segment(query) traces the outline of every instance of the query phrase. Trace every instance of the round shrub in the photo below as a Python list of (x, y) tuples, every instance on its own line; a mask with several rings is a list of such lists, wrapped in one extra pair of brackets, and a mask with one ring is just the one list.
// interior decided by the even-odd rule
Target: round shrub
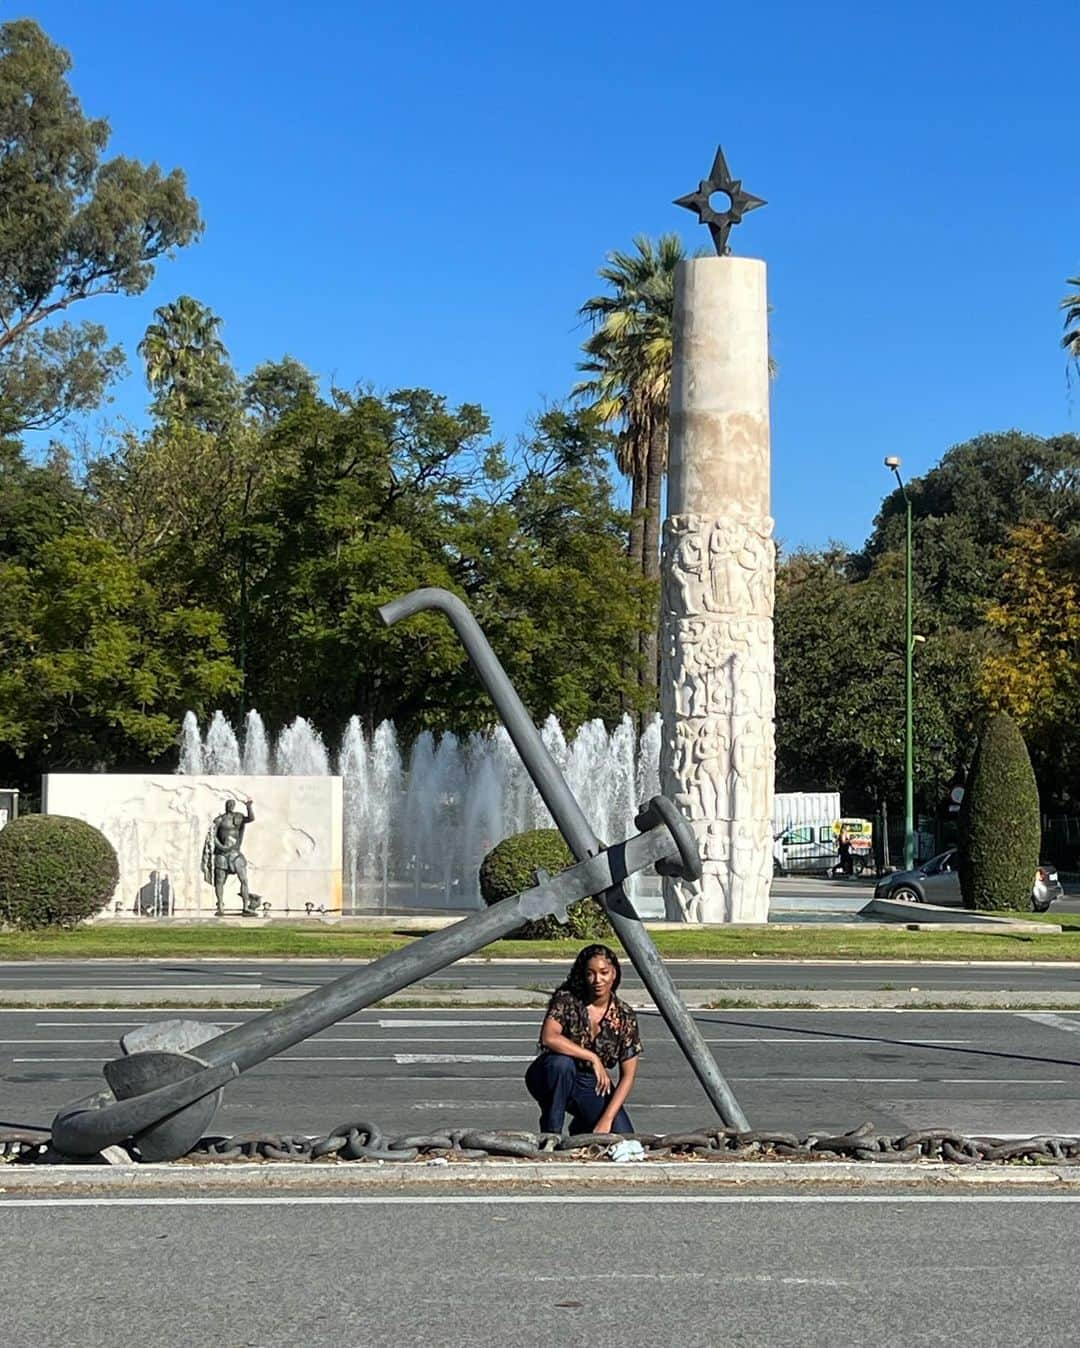
[(990, 718), (979, 741), (962, 804), (960, 819), (961, 885), (965, 907), (977, 909), (1031, 909), (1034, 876), (1039, 859), (1040, 819), (1038, 790), (1027, 747), (1013, 719), (1003, 712)]
[[(481, 894), (488, 906), (535, 886), (539, 869), (554, 875), (574, 864), (575, 859), (557, 829), (540, 829), (512, 836), (497, 844), (484, 858), (479, 873)], [(595, 898), (586, 897), (568, 907), (569, 924), (564, 927), (553, 915), (529, 921), (513, 935), (527, 939), (574, 939), (601, 940), (612, 936), (610, 923), (601, 905)]]
[(22, 929), (72, 925), (99, 912), (113, 895), (119, 874), (117, 856), (111, 844), (99, 830), (81, 820), (59, 815), (26, 815), (0, 829), (0, 921)]

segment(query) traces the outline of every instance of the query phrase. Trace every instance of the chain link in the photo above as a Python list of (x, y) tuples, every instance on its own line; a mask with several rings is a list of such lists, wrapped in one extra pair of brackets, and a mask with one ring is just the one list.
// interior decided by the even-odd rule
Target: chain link
[[(683, 1133), (581, 1134), (566, 1136), (542, 1132), (449, 1128), (433, 1134), (385, 1135), (377, 1123), (360, 1120), (341, 1124), (323, 1136), (253, 1134), (204, 1137), (187, 1156), (172, 1164), (238, 1161), (288, 1161), (447, 1162), (518, 1159), (532, 1161), (604, 1159), (615, 1144), (633, 1139), (641, 1145), (647, 1160), (688, 1159), (717, 1162), (764, 1160), (818, 1161), (847, 1160), (896, 1163), (936, 1160), (960, 1166), (981, 1163), (1080, 1164), (1080, 1137), (1045, 1135), (1016, 1139), (964, 1135), (948, 1129), (925, 1129), (896, 1134), (879, 1133), (871, 1122), (843, 1134), (798, 1136), (788, 1132), (707, 1127)], [(70, 1164), (72, 1159), (54, 1151), (47, 1130), (0, 1130), (0, 1165)], [(129, 1164), (138, 1156), (122, 1147), (110, 1147), (88, 1164)]]

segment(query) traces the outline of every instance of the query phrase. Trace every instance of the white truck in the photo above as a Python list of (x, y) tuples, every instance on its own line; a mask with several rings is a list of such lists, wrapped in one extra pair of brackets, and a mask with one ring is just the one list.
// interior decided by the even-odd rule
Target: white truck
[(846, 826), (852, 842), (853, 872), (859, 874), (873, 865), (872, 824), (868, 820), (842, 817), (839, 792), (793, 792), (774, 794), (773, 835), (774, 872), (778, 874), (829, 874), (838, 864), (838, 838), (841, 827)]

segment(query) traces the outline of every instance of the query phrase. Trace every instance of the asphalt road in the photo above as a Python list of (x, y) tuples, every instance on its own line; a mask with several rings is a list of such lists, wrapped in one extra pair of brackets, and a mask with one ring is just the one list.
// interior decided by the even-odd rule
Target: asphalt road
[(97, 1200), (0, 1200), (11, 1274), (0, 1283), (0, 1316), (11, 1348), (107, 1348), (132, 1342), (174, 1348), (204, 1343), (240, 1348), (453, 1346), (457, 1348), (541, 1348), (570, 1343), (606, 1348), (751, 1346), (936, 1345), (1012, 1348), (1015, 1344), (1070, 1345), (1076, 1342), (1074, 1236), (1080, 1195), (893, 1195), (648, 1195), (609, 1192), (594, 1196), (541, 1194), (288, 1197)]
[[(957, 965), (930, 963), (755, 962), (666, 960), (679, 986), (723, 990), (727, 988), (840, 989), (902, 989), (915, 984), (922, 990), (1080, 990), (1080, 964), (1016, 965), (1003, 964)], [(56, 988), (134, 989), (149, 988), (175, 992), (178, 998), (202, 989), (253, 995), (261, 990), (312, 986), (330, 981), (363, 962), (354, 961), (128, 960), (25, 961), (0, 963), (0, 992)], [(460, 987), (550, 989), (563, 977), (569, 964), (519, 961), (462, 961), (414, 986), (435, 989)], [(628, 960), (624, 964), (623, 987), (640, 990), (642, 985)]]
[[(1080, 1012), (773, 1011), (701, 1012), (695, 1018), (752, 1126), (807, 1133), (845, 1131), (869, 1119), (889, 1133), (930, 1126), (993, 1134), (1080, 1133)], [(412, 1133), (456, 1125), (501, 1128), (536, 1128), (538, 1116), (521, 1080), (535, 1049), (539, 1012), (518, 1010), (394, 1010), (363, 1012), (246, 1073), (227, 1088), (212, 1131), (326, 1133), (347, 1120), (374, 1120), (390, 1133)], [(0, 1126), (48, 1126), (58, 1107), (102, 1088), (101, 1064), (118, 1053), (118, 1038), (128, 1028), (177, 1013), (128, 1010), (118, 1011), (0, 1011)], [(629, 1111), (642, 1131), (683, 1131), (714, 1117), (702, 1090), (655, 1012), (640, 1015), (645, 1052)], [(186, 1013), (224, 1027), (247, 1017), (245, 1012)]]

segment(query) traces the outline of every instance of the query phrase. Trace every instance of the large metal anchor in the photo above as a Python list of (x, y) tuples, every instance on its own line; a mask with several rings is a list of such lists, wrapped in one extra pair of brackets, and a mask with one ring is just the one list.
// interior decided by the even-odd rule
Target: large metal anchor
[(512, 932), (526, 920), (553, 914), (565, 921), (566, 906), (592, 894), (601, 898), (623, 945), (726, 1125), (749, 1127), (622, 886), (627, 876), (650, 866), (691, 881), (702, 874), (693, 829), (669, 800), (655, 796), (635, 819), (640, 833), (613, 847), (602, 848), (468, 608), (454, 596), (440, 589), (419, 590), (380, 610), (387, 625), (426, 608), (439, 608), (449, 615), (533, 779), (578, 862), (554, 877), (537, 876), (537, 885), (226, 1032), (193, 1021), (173, 1020), (145, 1026), (121, 1037), (123, 1054), (103, 1068), (108, 1089), (62, 1108), (52, 1123), (52, 1145), (57, 1152), (76, 1157), (91, 1156), (116, 1143), (133, 1143), (143, 1161), (175, 1160), (198, 1143), (214, 1116), (224, 1085), (247, 1069)]

